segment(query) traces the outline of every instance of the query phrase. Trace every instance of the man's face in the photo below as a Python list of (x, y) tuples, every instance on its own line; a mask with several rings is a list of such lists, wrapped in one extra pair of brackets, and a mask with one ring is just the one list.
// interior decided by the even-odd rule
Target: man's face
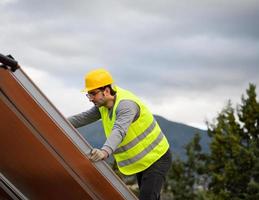
[(98, 107), (105, 106), (106, 104), (106, 99), (104, 93), (104, 91), (100, 89), (97, 89), (90, 91), (85, 95), (88, 97), (89, 101), (94, 103), (96, 107)]

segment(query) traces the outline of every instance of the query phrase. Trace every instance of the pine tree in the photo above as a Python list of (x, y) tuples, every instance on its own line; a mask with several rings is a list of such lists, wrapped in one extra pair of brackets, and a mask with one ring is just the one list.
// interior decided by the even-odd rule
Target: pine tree
[(187, 182), (185, 174), (185, 168), (183, 160), (182, 162), (179, 158), (175, 158), (177, 159), (173, 160), (172, 167), (170, 171), (169, 172), (168, 181), (168, 185), (170, 186), (169, 190), (170, 189), (173, 195), (173, 199), (175, 200), (179, 200), (186, 199), (186, 200), (190, 199), (190, 195), (189, 186), (187, 186)]
[(249, 87), (246, 92), (247, 92), (247, 98), (244, 96), (242, 96), (242, 105), (239, 106), (238, 111), (238, 115), (241, 122), (243, 126), (242, 125), (243, 133), (243, 142), (247, 147), (252, 154), (254, 159), (253, 162), (253, 168), (251, 171), (251, 176), (250, 181), (248, 184), (246, 199), (252, 200), (253, 199), (259, 199), (259, 103), (256, 99), (256, 86), (250, 83)]
[[(169, 179), (168, 184), (173, 194), (173, 200), (242, 200), (240, 199), (252, 200), (259, 199), (259, 103), (256, 98), (256, 85), (250, 84), (246, 92), (246, 96), (242, 95), (241, 104), (234, 109), (230, 100), (226, 106), (218, 115), (214, 123), (207, 123), (208, 127), (208, 135), (211, 137), (210, 150), (207, 155), (203, 154), (199, 143), (200, 139), (197, 134), (190, 143), (186, 145), (187, 160), (183, 161), (179, 159), (174, 160), (172, 168), (169, 174)], [(202, 187), (202, 190), (197, 189)]]
[(206, 179), (204, 175), (205, 170), (204, 165), (205, 167), (204, 161), (205, 163), (206, 158), (205, 154), (201, 151), (202, 149), (199, 143), (200, 141), (200, 135), (196, 133), (194, 137), (185, 147), (187, 157), (187, 161), (181, 161), (179, 158), (173, 161), (172, 167), (169, 173), (169, 183), (171, 191), (173, 195), (173, 200), (192, 200), (197, 199), (198, 195), (197, 192), (197, 188), (205, 188)]
[(258, 103), (256, 100), (255, 87), (254, 85), (250, 85), (247, 91), (248, 98), (246, 99), (242, 96), (242, 104), (239, 109), (237, 109), (238, 118), (236, 119), (234, 110), (230, 102), (217, 118), (217, 123), (209, 125), (208, 131), (209, 135), (212, 139), (211, 146), (211, 153), (209, 157), (209, 164), (208, 166), (211, 179), (209, 186), (209, 190), (220, 199), (255, 199), (254, 191), (258, 194), (258, 137)]
[(238, 108), (238, 115), (240, 120), (243, 124), (243, 138), (246, 139), (246, 143), (249, 148), (249, 145), (259, 146), (259, 104), (256, 99), (256, 86), (250, 83), (249, 87), (246, 92), (247, 92), (247, 99), (243, 94), (242, 99), (242, 103)]

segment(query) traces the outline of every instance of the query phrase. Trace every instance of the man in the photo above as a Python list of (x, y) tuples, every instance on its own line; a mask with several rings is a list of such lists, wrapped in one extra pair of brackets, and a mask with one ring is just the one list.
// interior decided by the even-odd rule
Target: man
[(167, 173), (171, 165), (171, 154), (169, 148), (169, 144), (166, 138), (162, 132), (158, 124), (151, 113), (142, 101), (132, 93), (128, 91), (113, 85), (113, 79), (109, 72), (103, 69), (99, 69), (89, 72), (85, 77), (85, 88), (83, 91), (89, 99), (94, 105), (90, 110), (73, 116), (68, 118), (71, 123), (77, 128), (93, 122), (101, 118), (107, 140), (101, 149), (93, 149), (90, 159), (95, 162), (101, 160), (106, 159), (109, 155), (113, 154), (119, 169), (123, 174), (128, 175), (136, 174), (139, 187), (141, 200), (152, 200), (160, 199), (160, 192)]

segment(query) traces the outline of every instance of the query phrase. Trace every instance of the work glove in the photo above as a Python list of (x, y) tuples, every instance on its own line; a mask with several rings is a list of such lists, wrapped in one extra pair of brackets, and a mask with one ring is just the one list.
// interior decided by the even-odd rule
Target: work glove
[(91, 160), (95, 162), (97, 161), (106, 159), (109, 155), (108, 156), (108, 152), (102, 149), (100, 149), (94, 148), (93, 150), (92, 148), (90, 159)]

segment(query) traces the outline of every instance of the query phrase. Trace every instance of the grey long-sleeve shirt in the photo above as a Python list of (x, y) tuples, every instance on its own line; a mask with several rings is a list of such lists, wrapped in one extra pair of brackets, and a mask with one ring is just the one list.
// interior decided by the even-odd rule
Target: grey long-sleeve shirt
[[(115, 122), (110, 135), (107, 139), (102, 148), (103, 149), (105, 150), (110, 154), (115, 151), (117, 147), (121, 142), (125, 136), (131, 123), (135, 121), (139, 116), (140, 110), (139, 106), (133, 101), (131, 100), (123, 100), (121, 101), (120, 101), (115, 112), (116, 113), (116, 117)], [(79, 128), (80, 127), (91, 123), (100, 119), (101, 119), (101, 115), (98, 108), (94, 106), (90, 109), (86, 111), (76, 115), (69, 117), (68, 119), (75, 128)], [(109, 115), (111, 119), (112, 115), (113, 109), (109, 110)]]

